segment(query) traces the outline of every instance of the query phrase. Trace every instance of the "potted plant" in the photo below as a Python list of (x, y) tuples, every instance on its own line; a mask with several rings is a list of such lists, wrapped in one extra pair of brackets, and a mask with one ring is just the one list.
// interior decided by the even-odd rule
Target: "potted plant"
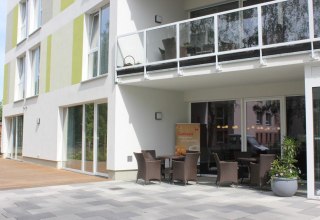
[(282, 157), (279, 157), (272, 162), (270, 172), (271, 180), (270, 178), (271, 184), (271, 188), (275, 195), (287, 197), (292, 196), (296, 193), (298, 187), (298, 180), (300, 171), (295, 165), (297, 161), (296, 157), (300, 143), (297, 140), (291, 137), (285, 137), (283, 140), (283, 150)]

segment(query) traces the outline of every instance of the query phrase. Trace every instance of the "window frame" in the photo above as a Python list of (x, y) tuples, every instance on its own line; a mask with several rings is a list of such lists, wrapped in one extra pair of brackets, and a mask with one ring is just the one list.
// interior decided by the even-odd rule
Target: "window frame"
[[(23, 0), (21, 1), (20, 1), (18, 5), (19, 5), (18, 16), (18, 42), (21, 42), (27, 38), (28, 34), (28, 15), (29, 17), (28, 8), (28, 0)], [(25, 13), (23, 17), (23, 9)], [(24, 8), (23, 6), (24, 4)], [(23, 18), (24, 16), (24, 20)]]
[(28, 0), (29, 2), (29, 35), (30, 35), (35, 32), (41, 27), (42, 23), (42, 0)]
[[(20, 55), (22, 56), (17, 57), (17, 67), (15, 85), (15, 92), (14, 99), (15, 101), (19, 101), (24, 99), (26, 95), (25, 86), (26, 75), (27, 69), (26, 61), (27, 57), (26, 54)], [(21, 73), (22, 71), (22, 75)]]
[[(83, 62), (84, 60), (83, 69), (84, 69), (83, 74), (83, 81), (85, 81), (101, 77), (107, 75), (108, 75), (109, 69), (108, 71), (109, 65), (109, 60), (107, 61), (108, 63), (106, 70), (106, 71), (102, 72), (103, 66), (102, 68), (101, 57), (101, 50), (102, 52), (101, 43), (102, 38), (101, 35), (101, 27), (102, 17), (104, 10), (108, 10), (108, 18), (107, 22), (111, 23), (110, 22), (110, 5), (108, 4), (103, 6), (89, 12), (88, 13), (86, 17), (86, 32), (85, 39), (86, 37), (84, 48), (87, 48), (84, 53), (84, 57)], [(93, 35), (94, 21), (94, 16), (98, 16), (97, 34), (98, 45), (97, 47), (91, 48), (91, 40)], [(95, 66), (90, 63), (90, 59), (95, 60), (91, 57), (94, 56), (94, 53), (97, 53), (96, 63), (97, 61), (96, 71), (93, 71), (93, 67)], [(109, 50), (109, 45), (108, 43), (106, 54), (107, 52), (107, 57), (109, 57), (110, 49)], [(108, 25), (108, 39), (110, 39), (110, 28)]]
[(27, 84), (30, 85), (30, 90), (29, 88), (30, 96), (32, 96), (30, 97), (39, 95), (39, 91), (40, 73), (40, 68), (41, 54), (40, 56), (41, 50), (40, 45), (39, 45), (31, 50), (30, 51), (30, 63), (31, 68), (30, 83)]

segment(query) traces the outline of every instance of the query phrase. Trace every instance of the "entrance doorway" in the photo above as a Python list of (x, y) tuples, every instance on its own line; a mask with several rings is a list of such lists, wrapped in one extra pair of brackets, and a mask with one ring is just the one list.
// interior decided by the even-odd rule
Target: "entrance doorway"
[(283, 135), (287, 135), (298, 139), (301, 144), (299, 153), (297, 157), (302, 179), (306, 179), (306, 151), (305, 136), (306, 132), (305, 127), (305, 105), (304, 96), (294, 96), (290, 97), (273, 98), (257, 99), (245, 99), (222, 101), (191, 103), (191, 123), (201, 123), (201, 144), (200, 148), (201, 152), (200, 161), (201, 161), (200, 172), (204, 174), (216, 173), (216, 166), (211, 152), (217, 152), (222, 160), (234, 160), (236, 152), (248, 152), (253, 156), (257, 156), (262, 153), (273, 153), (279, 156), (281, 155), (281, 143)]
[(70, 169), (92, 174), (105, 176), (107, 172), (107, 112), (108, 110), (107, 103), (90, 103), (87, 104), (70, 107), (66, 109), (66, 116), (64, 130), (65, 128), (65, 138), (66, 140), (64, 153), (64, 168)]
[(11, 153), (10, 158), (15, 159), (21, 160), (22, 159), (23, 141), (23, 115), (19, 116), (17, 116), (12, 118), (12, 122), (11, 130), (12, 128), (11, 135)]

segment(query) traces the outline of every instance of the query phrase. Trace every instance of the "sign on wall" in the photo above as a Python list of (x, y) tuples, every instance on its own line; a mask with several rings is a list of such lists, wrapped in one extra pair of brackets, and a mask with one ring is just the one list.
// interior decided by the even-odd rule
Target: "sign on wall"
[(186, 123), (182, 124), (176, 124), (176, 138), (175, 151), (176, 155), (185, 155), (187, 150), (194, 151), (199, 151), (200, 153), (200, 124), (198, 123)]

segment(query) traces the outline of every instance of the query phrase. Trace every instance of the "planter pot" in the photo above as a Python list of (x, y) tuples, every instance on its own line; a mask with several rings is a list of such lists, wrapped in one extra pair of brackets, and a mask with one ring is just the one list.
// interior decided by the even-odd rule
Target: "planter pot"
[(298, 179), (296, 178), (290, 179), (292, 178), (283, 178), (273, 177), (271, 181), (271, 188), (275, 195), (283, 197), (288, 197), (293, 196), (296, 192), (298, 188)]

